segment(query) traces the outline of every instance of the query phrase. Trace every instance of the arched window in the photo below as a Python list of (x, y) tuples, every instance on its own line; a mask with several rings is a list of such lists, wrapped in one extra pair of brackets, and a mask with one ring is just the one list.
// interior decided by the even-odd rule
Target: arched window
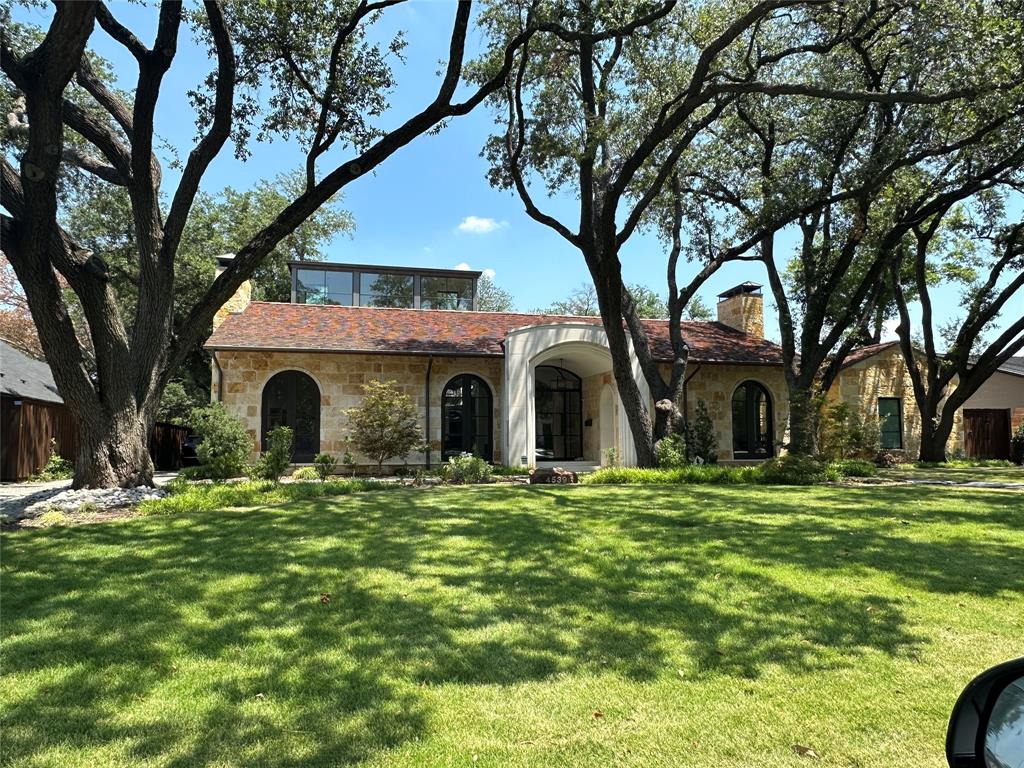
[(536, 445), (536, 458), (541, 461), (573, 460), (582, 459), (582, 382), (579, 376), (565, 369), (555, 366), (541, 365), (536, 367), (535, 417)]
[(476, 375), (463, 374), (453, 378), (446, 384), (442, 394), (442, 457), (445, 461), (451, 456), (463, 453), (471, 453), (488, 461), (493, 460), (492, 419), (492, 395), (486, 383)]
[(774, 453), (774, 438), (772, 406), (769, 392), (760, 384), (753, 381), (745, 381), (738, 386), (732, 398), (733, 454), (735, 459), (759, 459), (771, 457)]
[(320, 447), (320, 391), (314, 380), (308, 375), (300, 371), (290, 370), (273, 375), (264, 388), (262, 398), (262, 433), (261, 438), (263, 450), (267, 449), (267, 432), (279, 426), (288, 426), (294, 430), (293, 453), (293, 462), (310, 463)]

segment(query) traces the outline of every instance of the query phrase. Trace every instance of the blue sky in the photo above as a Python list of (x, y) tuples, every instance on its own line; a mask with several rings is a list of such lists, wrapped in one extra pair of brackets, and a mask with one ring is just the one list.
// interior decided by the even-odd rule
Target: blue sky
[[(438, 135), (420, 137), (387, 160), (374, 174), (358, 180), (345, 189), (343, 207), (353, 212), (356, 222), (354, 237), (338, 237), (328, 250), (331, 261), (451, 268), (460, 265), (494, 271), (496, 283), (514, 295), (518, 309), (528, 311), (561, 298), (590, 277), (579, 253), (550, 230), (527, 217), (517, 196), (490, 187), (480, 149), (494, 126), (492, 114), (482, 107), (467, 116), (455, 119)], [(420, 0), (388, 10), (380, 26), (381, 35), (400, 28), (407, 31), (406, 65), (396, 67), (398, 86), (382, 125), (390, 128), (423, 107), (436, 91), (438, 64), (446, 55), (454, 4), (445, 0)], [(157, 114), (158, 133), (185, 157), (191, 148), (196, 129), (184, 96), (210, 69), (205, 49), (195, 44), (187, 31), (179, 44), (179, 52), (163, 86)], [(294, 144), (278, 141), (252, 145), (252, 157), (246, 162), (237, 161), (227, 146), (213, 163), (204, 180), (203, 189), (212, 193), (226, 186), (245, 190), (263, 179), (301, 167), (301, 150)], [(665, 293), (664, 247), (654, 236), (641, 234), (633, 237), (620, 255), (627, 281), (643, 283)], [(716, 294), (744, 280), (766, 283), (764, 269), (757, 263), (738, 263), (727, 266), (706, 283), (701, 295), (713, 307)], [(97, 27), (91, 39), (90, 47), (114, 63), (115, 71), (125, 77), (122, 87), (134, 86), (135, 61)], [(111, 6), (116, 16), (145, 41), (153, 40), (156, 12), (139, 5), (114, 2)], [(576, 202), (570, 198), (544, 199), (542, 208), (568, 222), (575, 221)], [(935, 298), (943, 320), (957, 309), (957, 290), (940, 287)], [(15, 18), (45, 25), (51, 11), (17, 8)], [(770, 299), (766, 299), (766, 329), (769, 337), (778, 339), (777, 321)], [(696, 272), (695, 265), (683, 265), (679, 279), (686, 280)], [(176, 174), (168, 169), (164, 177), (169, 188), (178, 181)], [(478, 49), (479, 39), (472, 36), (469, 51)], [(1013, 313), (1024, 311), (1024, 300), (1019, 300)], [(347, 157), (335, 153), (336, 163)], [(330, 158), (319, 167), (329, 169)]]

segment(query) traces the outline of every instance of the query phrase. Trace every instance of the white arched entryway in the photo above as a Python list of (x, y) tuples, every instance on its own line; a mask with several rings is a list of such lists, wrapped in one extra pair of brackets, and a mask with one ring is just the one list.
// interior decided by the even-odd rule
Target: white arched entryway
[[(614, 387), (603, 381), (611, 371), (611, 359), (603, 329), (598, 325), (580, 322), (567, 322), (522, 328), (510, 332), (505, 339), (505, 411), (508, 421), (505, 433), (505, 454), (509, 463), (538, 466), (537, 368), (542, 366), (564, 370), (582, 380), (582, 398), (593, 407), (584, 407), (584, 437), (590, 449), (589, 463), (600, 464), (607, 448), (614, 448), (622, 464), (635, 464), (635, 450), (623, 409), (619, 405)], [(638, 366), (634, 363), (633, 375), (645, 400), (650, 401), (648, 389)], [(611, 430), (605, 418), (610, 412)]]

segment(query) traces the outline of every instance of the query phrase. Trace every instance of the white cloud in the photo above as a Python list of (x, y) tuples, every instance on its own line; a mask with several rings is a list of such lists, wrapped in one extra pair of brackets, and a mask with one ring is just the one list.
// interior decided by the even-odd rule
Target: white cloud
[[(466, 262), (461, 262), (453, 267), (454, 270), (467, 271), (473, 270), (470, 264)], [(482, 270), (482, 276), (487, 278), (493, 280), (496, 274), (495, 270), (491, 268), (486, 268)]]
[(509, 225), (506, 221), (497, 221), (492, 218), (472, 216), (472, 215), (464, 218), (457, 228), (461, 232), (476, 234), (488, 234)]

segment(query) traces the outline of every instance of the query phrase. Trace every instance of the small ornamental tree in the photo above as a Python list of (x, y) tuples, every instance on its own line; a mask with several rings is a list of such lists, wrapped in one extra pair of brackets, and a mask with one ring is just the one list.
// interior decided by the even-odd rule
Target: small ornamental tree
[(360, 405), (345, 411), (349, 420), (350, 440), (358, 451), (376, 462), (380, 471), (385, 460), (393, 458), (403, 459), (423, 440), (418, 423), (416, 409), (410, 396), (402, 392), (396, 381), (385, 381), (371, 380), (364, 385), (364, 396)]
[(718, 442), (713, 423), (710, 417), (707, 405), (704, 400), (698, 400), (695, 411), (695, 417), (693, 423), (689, 425), (688, 434), (689, 451), (691, 460), (699, 459), (705, 463), (716, 463), (718, 458)]
[(252, 449), (252, 441), (240, 421), (228, 414), (221, 403), (215, 402), (205, 407), (194, 409), (189, 420), (192, 427), (201, 438), (195, 450), (202, 469), (200, 474), (214, 479), (225, 479), (240, 475)]

